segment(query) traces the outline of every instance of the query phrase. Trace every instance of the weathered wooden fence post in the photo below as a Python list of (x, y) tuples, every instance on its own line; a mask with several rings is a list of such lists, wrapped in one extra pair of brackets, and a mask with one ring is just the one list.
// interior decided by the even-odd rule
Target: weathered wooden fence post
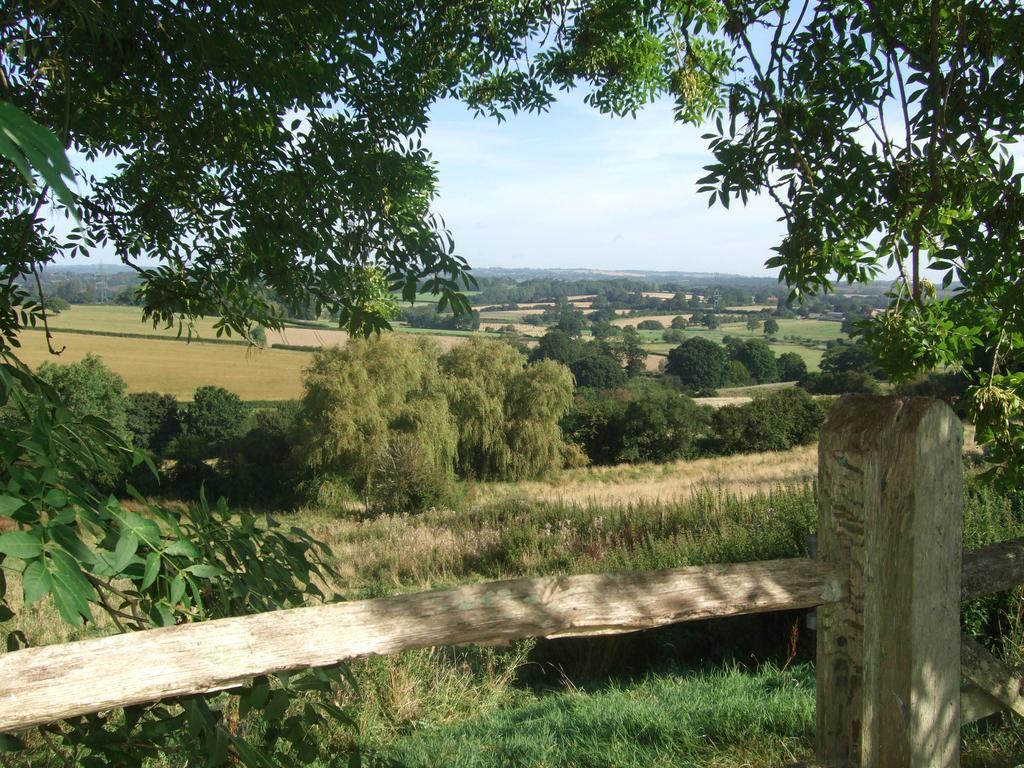
[(851, 395), (837, 402), (823, 428), (819, 447), (818, 558), (841, 565), (848, 574), (848, 600), (818, 607), (817, 666), (817, 752), (823, 765), (856, 768), (942, 768), (959, 765), (960, 721), (960, 641), (959, 618), (962, 541), (962, 426), (951, 410), (940, 401)]

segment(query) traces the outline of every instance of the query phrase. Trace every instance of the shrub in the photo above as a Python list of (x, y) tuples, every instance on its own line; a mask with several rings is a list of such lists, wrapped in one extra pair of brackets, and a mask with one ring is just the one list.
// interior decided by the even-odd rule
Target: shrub
[(920, 396), (940, 399), (947, 402), (962, 419), (968, 414), (963, 399), (970, 381), (964, 375), (953, 372), (947, 373), (932, 373), (909, 382), (901, 383), (896, 390), (898, 394), (906, 396)]
[(774, 353), (763, 339), (729, 339), (725, 347), (731, 360), (742, 363), (748, 372), (752, 381), (758, 384), (771, 383), (779, 380), (779, 375)]
[(572, 357), (573, 342), (569, 334), (557, 328), (553, 328), (544, 334), (540, 339), (530, 355), (530, 362), (546, 359), (568, 364)]
[(374, 514), (402, 514), (423, 512), (429, 509), (453, 506), (455, 498), (455, 487), (450, 469), (439, 465), (430, 458), (429, 452), (419, 444), (426, 436), (391, 433), (379, 451), (367, 483), (366, 498), (369, 511)]
[(233, 503), (268, 509), (290, 508), (298, 501), (296, 490), (300, 482), (300, 468), (293, 457), (295, 438), (295, 423), (298, 407), (296, 403), (288, 402), (271, 409), (257, 411), (250, 419), (249, 429), (240, 437), (227, 442), (221, 451), (217, 467), (217, 492), (229, 498)]
[[(90, 417), (102, 419), (119, 439), (130, 442), (130, 432), (128, 426), (128, 402), (125, 392), (125, 382), (119, 375), (107, 368), (100, 358), (90, 353), (77, 363), (65, 364), (44, 363), (37, 371), (38, 379), (51, 387), (75, 420), (81, 420)], [(115, 463), (112, 456), (106, 456), (110, 461), (105, 468), (99, 463), (86, 474), (90, 482), (97, 484), (105, 490), (113, 486), (120, 477), (111, 470)]]
[(596, 322), (591, 325), (591, 334), (594, 339), (603, 340), (613, 338), (622, 334), (622, 329), (616, 326), (606, 322)]
[(838, 395), (843, 394), (879, 394), (881, 389), (877, 380), (869, 374), (858, 371), (845, 371), (840, 373), (824, 372), (807, 374), (798, 381), (798, 386), (811, 393), (816, 394)]
[(440, 312), (436, 306), (428, 305), (429, 306), (410, 307), (403, 310), (399, 318), (411, 327), (421, 328), (455, 330), (477, 330), (480, 325), (480, 312), (475, 310), (459, 315), (449, 312)]
[(873, 356), (870, 350), (862, 342), (837, 339), (828, 342), (819, 367), (823, 373), (841, 374), (847, 372), (854, 372), (873, 373), (877, 370)]
[(611, 464), (623, 462), (668, 461), (695, 455), (697, 441), (707, 426), (707, 411), (695, 404), (693, 400), (659, 383), (638, 380), (627, 388), (603, 392), (581, 389), (570, 411), (563, 420), (563, 429), (570, 440), (581, 446), (593, 464)]
[(643, 382), (631, 387), (622, 422), (622, 446), (618, 460), (629, 462), (664, 462), (694, 456), (697, 441), (707, 425), (706, 410), (696, 405), (692, 399), (653, 382)]
[(739, 406), (725, 406), (714, 412), (711, 418), (711, 433), (705, 445), (709, 452), (717, 454), (745, 453), (786, 450), (794, 446), (813, 442), (824, 419), (824, 411), (806, 391), (792, 388), (757, 397), (752, 402)]
[(355, 504), (362, 501), (346, 478), (333, 474), (315, 476), (306, 480), (297, 486), (297, 491), (300, 498), (305, 504), (316, 509), (337, 515), (349, 509)]
[(751, 376), (745, 365), (741, 362), (737, 360), (730, 360), (729, 367), (726, 383), (730, 386), (746, 386), (752, 383)]
[(572, 406), (563, 419), (562, 428), (567, 438), (582, 448), (593, 464), (613, 464), (617, 462), (621, 453), (623, 436), (622, 429), (626, 405), (621, 393), (601, 392), (588, 389), (577, 390), (577, 394)]
[(73, 416), (79, 419), (88, 416), (101, 418), (110, 424), (118, 435), (127, 438), (129, 434), (127, 419), (128, 403), (125, 392), (126, 386), (124, 380), (105, 365), (100, 357), (89, 353), (81, 361), (71, 364), (42, 363), (38, 371), (38, 378), (54, 389)]
[(599, 389), (608, 389), (624, 385), (628, 378), (626, 372), (616, 360), (595, 349), (570, 363), (569, 368), (573, 375), (577, 387), (583, 387)]

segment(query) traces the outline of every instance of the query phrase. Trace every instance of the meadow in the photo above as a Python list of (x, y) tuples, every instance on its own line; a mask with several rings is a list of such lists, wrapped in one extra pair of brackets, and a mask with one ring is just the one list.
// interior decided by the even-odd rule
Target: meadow
[[(434, 649), (359, 662), (354, 668), (363, 692), (358, 741), (367, 765), (478, 768), (705, 766), (728, 768), (789, 765), (812, 757), (814, 726), (814, 633), (804, 625), (804, 611), (700, 622), (625, 636), (517, 643), (507, 649), (456, 648)], [(617, 489), (632, 481), (658, 488), (660, 468), (641, 466), (569, 472), (551, 482), (574, 481), (591, 492), (559, 499), (542, 495), (505, 496), (491, 484), (474, 489), (461, 510), (434, 510), (421, 515), (365, 519), (343, 510), (307, 509), (296, 519), (315, 536), (329, 544), (348, 597), (369, 597), (491, 579), (559, 573), (641, 570), (805, 555), (816, 518), (814, 491), (806, 477), (814, 468), (813, 450), (788, 455), (719, 459), (717, 468), (702, 462), (670, 464), (670, 473), (687, 477), (708, 473), (718, 479), (671, 496), (649, 492), (641, 499)], [(969, 481), (965, 507), (965, 541), (969, 547), (1024, 534), (1019, 503)], [(963, 765), (980, 768), (1018, 764), (1024, 757), (1024, 730), (1018, 721), (997, 717), (963, 730)], [(972, 632), (983, 634), (994, 604), (1003, 599), (1004, 654), (1020, 664), (1022, 637), (1016, 599), (1003, 597), (968, 605), (963, 619)], [(779, 472), (774, 486), (744, 487), (747, 476), (789, 461), (794, 469)]]

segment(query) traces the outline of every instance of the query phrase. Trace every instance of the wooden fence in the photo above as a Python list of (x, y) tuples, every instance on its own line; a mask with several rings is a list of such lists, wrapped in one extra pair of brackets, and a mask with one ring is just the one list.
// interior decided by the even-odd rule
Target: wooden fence
[(584, 636), (637, 631), (685, 621), (760, 612), (817, 607), (817, 754), (822, 765), (891, 768), (958, 766), (960, 725), (1006, 708), (1024, 715), (1024, 679), (959, 630), (960, 602), (1024, 583), (1024, 541), (1006, 542), (962, 555), (962, 426), (947, 406), (932, 400), (848, 396), (835, 405), (822, 431), (819, 452), (818, 557), (637, 573), (551, 577), (487, 583), (379, 599), (279, 611), (24, 650), (0, 656), (0, 731), (9, 731), (115, 707), (226, 689), (257, 675), (333, 664), (347, 659), (439, 645), (502, 643), (519, 638)]

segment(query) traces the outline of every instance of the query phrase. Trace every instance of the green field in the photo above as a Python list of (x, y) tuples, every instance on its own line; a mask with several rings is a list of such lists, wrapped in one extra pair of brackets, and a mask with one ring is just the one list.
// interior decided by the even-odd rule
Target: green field
[[(775, 335), (778, 340), (786, 340), (791, 337), (812, 342), (819, 342), (823, 345), (826, 341), (845, 337), (841, 330), (841, 324), (833, 321), (813, 319), (780, 319), (779, 324), (779, 332)], [(719, 342), (726, 336), (741, 338), (765, 338), (761, 330), (749, 331), (744, 320), (722, 322), (715, 330), (692, 326), (683, 330), (686, 334), (701, 335)], [(661, 331), (640, 331), (641, 335), (650, 338), (660, 338)], [(667, 329), (671, 320), (671, 316), (666, 316), (665, 321)]]
[(394, 330), (398, 332), (411, 334), (435, 336), (457, 336), (470, 337), (478, 333), (470, 330), (437, 329), (412, 327), (402, 323), (393, 323)]
[[(774, 341), (769, 341), (769, 345), (776, 354), (791, 352), (801, 355), (810, 370), (817, 370), (827, 341), (845, 337), (838, 322), (809, 319), (778, 320), (780, 329)], [(682, 331), (688, 336), (698, 336), (720, 343), (728, 336), (736, 338), (765, 338), (763, 332), (748, 330), (744, 321), (724, 323), (714, 330), (693, 326)], [(647, 351), (664, 355), (677, 345), (662, 341), (662, 331), (639, 331)]]

